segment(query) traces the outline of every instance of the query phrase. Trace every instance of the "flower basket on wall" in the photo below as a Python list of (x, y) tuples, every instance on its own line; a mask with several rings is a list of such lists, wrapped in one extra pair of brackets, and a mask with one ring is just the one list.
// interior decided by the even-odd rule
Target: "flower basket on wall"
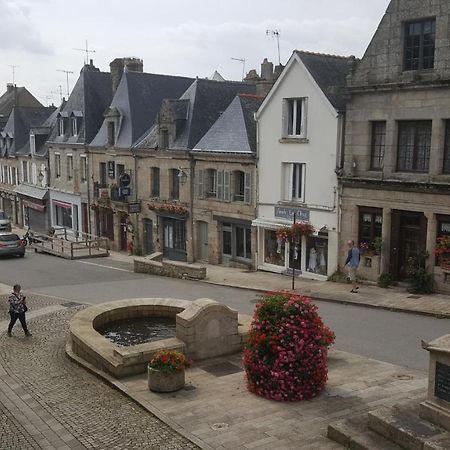
[(157, 203), (153, 202), (147, 204), (148, 208), (155, 211), (160, 212), (165, 212), (180, 216), (187, 216), (190, 214), (189, 213), (188, 209), (182, 206), (173, 204)]
[(327, 362), (327, 349), (334, 342), (335, 336), (333, 332), (325, 326), (317, 312), (317, 308), (308, 298), (286, 292), (267, 293), (256, 308), (247, 344), (244, 350), (244, 367), (246, 372), (248, 389), (255, 394), (278, 401), (296, 401), (310, 399), (318, 395), (324, 388), (328, 377)]

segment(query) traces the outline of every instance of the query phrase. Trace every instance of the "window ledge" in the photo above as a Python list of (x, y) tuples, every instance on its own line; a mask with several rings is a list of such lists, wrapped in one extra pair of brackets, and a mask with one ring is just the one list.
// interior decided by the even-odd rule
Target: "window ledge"
[(309, 139), (308, 138), (296, 137), (284, 137), (280, 139), (279, 138), (279, 143), (296, 144), (305, 144), (309, 143)]

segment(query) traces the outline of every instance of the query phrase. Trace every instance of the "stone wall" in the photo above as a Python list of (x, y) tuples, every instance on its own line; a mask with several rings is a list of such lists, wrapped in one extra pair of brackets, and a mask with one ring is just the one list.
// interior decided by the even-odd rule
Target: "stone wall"
[(175, 278), (200, 280), (206, 278), (206, 267), (197, 264), (166, 260), (162, 260), (162, 253), (156, 252), (148, 257), (142, 258), (134, 258), (134, 272), (139, 273), (144, 273)]

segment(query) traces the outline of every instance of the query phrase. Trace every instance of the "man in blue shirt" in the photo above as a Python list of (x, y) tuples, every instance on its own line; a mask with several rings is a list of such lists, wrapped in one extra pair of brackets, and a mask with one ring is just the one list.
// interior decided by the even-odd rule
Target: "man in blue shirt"
[(349, 248), (345, 264), (348, 268), (349, 277), (352, 283), (352, 288), (350, 292), (353, 293), (358, 293), (358, 288), (357, 283), (356, 272), (360, 262), (360, 252), (358, 247), (356, 247), (353, 240), (347, 242)]

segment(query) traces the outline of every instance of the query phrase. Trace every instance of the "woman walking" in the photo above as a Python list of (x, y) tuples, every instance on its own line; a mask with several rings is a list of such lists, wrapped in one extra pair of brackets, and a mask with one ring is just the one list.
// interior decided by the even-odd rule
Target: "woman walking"
[(9, 297), (9, 301), (10, 305), (9, 313), (11, 318), (8, 328), (8, 336), (11, 337), (12, 328), (13, 328), (18, 318), (26, 335), (27, 336), (32, 336), (27, 327), (25, 316), (27, 309), (26, 301), (26, 297), (21, 294), (21, 285), (17, 284), (13, 286), (13, 291)]

